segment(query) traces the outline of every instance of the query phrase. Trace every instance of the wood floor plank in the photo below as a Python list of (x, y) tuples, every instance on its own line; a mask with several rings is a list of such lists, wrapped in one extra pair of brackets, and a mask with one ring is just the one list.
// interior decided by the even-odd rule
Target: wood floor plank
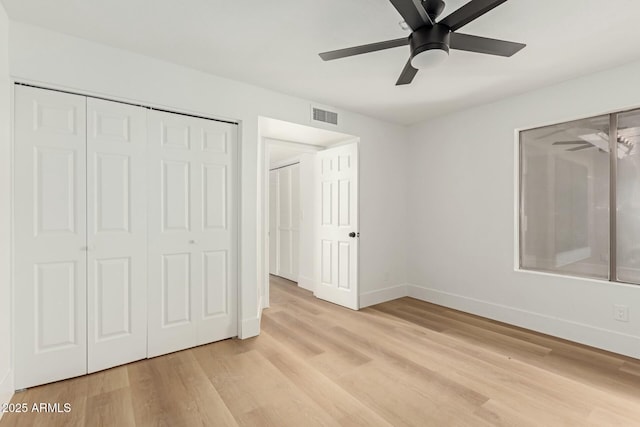
[(355, 312), (314, 298), (313, 294), (282, 278), (271, 278), (271, 307), (263, 312), (261, 336), (246, 340), (232, 339), (118, 367), (98, 373), (30, 389), (14, 396), (12, 403), (38, 404), (71, 404), (70, 413), (7, 413), (0, 421), (0, 426), (223, 426), (525, 426), (640, 426), (640, 361), (406, 297)]
[(337, 421), (333, 419), (313, 401), (298, 390), (297, 386), (280, 373), (269, 361), (256, 350), (252, 350), (238, 355), (221, 359), (208, 358), (202, 353), (198, 353), (200, 363), (209, 378), (237, 420), (240, 425), (257, 425), (252, 422), (258, 414), (263, 414), (268, 422), (272, 422), (282, 426), (338, 425)]
[(632, 374), (632, 375), (640, 377), (640, 364), (636, 363), (634, 363), (624, 362), (622, 366), (620, 367), (620, 371), (621, 371), (627, 374)]
[(261, 328), (269, 333), (280, 341), (293, 349), (304, 357), (314, 356), (323, 353), (323, 349), (314, 343), (304, 335), (292, 333), (287, 327), (277, 322), (270, 316), (266, 316), (262, 319)]
[(152, 359), (144, 363), (137, 363), (130, 367), (130, 375), (132, 386), (133, 402), (136, 418), (136, 425), (148, 426), (153, 425), (210, 425), (233, 426), (237, 425), (235, 419), (197, 361), (192, 351), (184, 351)]
[[(81, 427), (85, 425), (85, 413), (88, 378), (85, 376), (32, 388), (26, 391), (15, 394), (12, 403), (25, 403), (30, 411), (26, 413), (6, 413), (0, 421), (0, 426), (35, 427), (64, 427), (68, 426)], [(33, 409), (40, 408), (41, 404), (54, 404), (64, 405), (66, 402), (71, 406), (71, 413), (50, 413)]]
[(98, 427), (117, 426), (128, 427), (132, 427), (136, 425), (131, 399), (131, 393), (129, 389), (121, 389), (95, 394), (87, 399), (86, 410), (86, 425)]
[(306, 394), (342, 425), (359, 426), (384, 426), (389, 427), (392, 426), (375, 412), (363, 404), (336, 383), (320, 372), (314, 369), (303, 359), (290, 352), (284, 351), (278, 343), (265, 332), (262, 339), (264, 345), (261, 351), (281, 373), (291, 380), (302, 392)]
[(87, 377), (87, 382), (88, 396), (94, 396), (120, 389), (129, 387), (128, 367), (125, 365), (99, 372), (96, 373)]
[(339, 384), (363, 402), (378, 412), (388, 421), (395, 426), (407, 426), (424, 425), (427, 419), (430, 425), (464, 425), (475, 426), (484, 424), (472, 413), (479, 407), (481, 402), (474, 404), (465, 396), (457, 396), (453, 393), (439, 389), (439, 383), (424, 376), (418, 378), (399, 369), (391, 368), (386, 364), (375, 362), (360, 367), (338, 380)]
[(591, 426), (608, 426), (633, 427), (639, 425), (639, 420), (636, 418), (629, 418), (623, 415), (598, 407), (596, 407), (589, 416), (586, 423)]

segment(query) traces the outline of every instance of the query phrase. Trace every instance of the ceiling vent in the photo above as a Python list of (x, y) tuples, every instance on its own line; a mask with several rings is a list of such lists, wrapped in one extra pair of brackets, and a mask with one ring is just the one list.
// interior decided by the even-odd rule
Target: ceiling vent
[(327, 123), (334, 125), (338, 125), (338, 113), (322, 109), (312, 106), (312, 121)]

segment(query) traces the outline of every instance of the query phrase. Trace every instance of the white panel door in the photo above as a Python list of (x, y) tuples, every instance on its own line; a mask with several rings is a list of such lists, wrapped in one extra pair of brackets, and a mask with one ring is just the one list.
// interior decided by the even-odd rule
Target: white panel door
[(290, 167), (278, 169), (278, 221), (277, 225), (278, 249), (278, 275), (291, 280), (292, 260), (291, 254), (292, 249), (291, 228), (291, 180)]
[(290, 167), (290, 183), (291, 187), (290, 191), (291, 201), (291, 255), (291, 276), (293, 281), (298, 282), (299, 278), (299, 262), (300, 240), (300, 167), (298, 163)]
[(21, 389), (87, 373), (86, 304), (86, 97), (21, 86), (15, 86), (15, 186), (14, 190), (15, 276), (15, 388)]
[(237, 195), (236, 126), (230, 124), (150, 110), (148, 124), (149, 251), (148, 262), (149, 296), (148, 317), (148, 357), (155, 356), (237, 335)]
[(354, 143), (320, 151), (317, 156), (319, 178), (318, 209), (318, 263), (317, 270), (319, 274), (315, 294), (319, 298), (353, 309), (358, 309), (358, 169), (358, 144)]
[(278, 275), (277, 269), (278, 261), (277, 263), (278, 256), (277, 233), (278, 209), (278, 170), (269, 171), (269, 233), (268, 237), (269, 243), (269, 274)]
[(277, 244), (278, 248), (277, 271), (277, 275), (296, 282), (298, 281), (298, 266), (299, 232), (300, 199), (299, 190), (299, 164), (285, 167), (276, 170), (278, 175), (277, 184), (277, 207), (278, 215), (276, 227), (277, 227)]
[(147, 134), (146, 109), (120, 103), (87, 98), (87, 117), (88, 255), (88, 369), (89, 373), (145, 358), (147, 354), (147, 338), (146, 293), (147, 283), (146, 152)]

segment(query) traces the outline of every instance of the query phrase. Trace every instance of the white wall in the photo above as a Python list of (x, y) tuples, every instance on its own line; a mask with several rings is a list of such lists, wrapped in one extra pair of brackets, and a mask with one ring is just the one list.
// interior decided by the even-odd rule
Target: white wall
[[(12, 346), (11, 337), (10, 275), (10, 208), (11, 204), (10, 187), (10, 124), (11, 120), (10, 109), (9, 60), (8, 56), (9, 36), (9, 22), (2, 4), (0, 4), (0, 405), (9, 399), (13, 391), (12, 372), (10, 368), (11, 350)], [(3, 414), (0, 410), (0, 419)]]
[[(310, 124), (310, 102), (125, 51), (31, 26), (12, 22), (10, 28), (10, 61), (11, 75), (18, 80), (57, 86), (89, 94), (134, 101), (217, 117), (241, 120), (242, 198), (241, 269), (243, 336), (257, 334), (261, 280), (265, 276), (262, 250), (264, 235), (257, 208), (260, 202), (258, 193), (264, 174), (258, 174), (258, 127), (258, 116), (264, 116), (306, 125)], [(339, 110), (340, 126), (327, 128), (361, 137), (361, 292), (368, 292), (406, 281), (404, 227), (406, 223), (405, 163), (406, 159), (406, 129)]]
[[(409, 294), (445, 305), (635, 357), (640, 357), (640, 287), (606, 282), (515, 271), (515, 214), (516, 210), (515, 171), (515, 129), (560, 122), (640, 105), (640, 61), (628, 65), (494, 103), (432, 120), (410, 128), (408, 217), (409, 225), (407, 232)], [(630, 321), (624, 324), (613, 319), (613, 304), (628, 304)]]

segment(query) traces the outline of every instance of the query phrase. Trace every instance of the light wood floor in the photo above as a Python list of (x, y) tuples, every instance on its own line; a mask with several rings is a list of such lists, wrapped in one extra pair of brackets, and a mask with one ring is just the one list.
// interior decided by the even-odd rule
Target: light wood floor
[(314, 425), (409, 426), (474, 426), (497, 425), (522, 426), (602, 426), (619, 425), (640, 426), (640, 361), (604, 352), (411, 299), (405, 298), (355, 312), (314, 299), (311, 294), (282, 279), (273, 278), (271, 290), (272, 307), (263, 313), (261, 336), (250, 340), (229, 340), (108, 370), (96, 374), (31, 389), (15, 395), (13, 403), (70, 402), (73, 410), (68, 414), (5, 414), (0, 426), (207, 426), (244, 425), (305, 427)]

